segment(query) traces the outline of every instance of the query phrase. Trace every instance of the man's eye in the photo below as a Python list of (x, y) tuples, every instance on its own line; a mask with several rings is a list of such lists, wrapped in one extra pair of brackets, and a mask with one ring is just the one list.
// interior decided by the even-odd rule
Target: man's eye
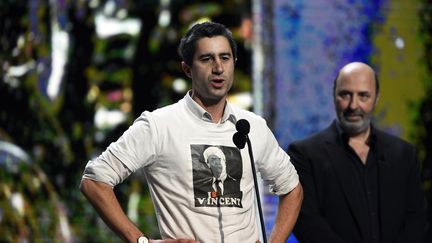
[(342, 93), (338, 95), (343, 98), (347, 98), (351, 96), (347, 93)]
[(369, 99), (370, 95), (368, 94), (362, 94), (361, 96), (360, 94), (360, 99), (362, 100), (366, 100)]

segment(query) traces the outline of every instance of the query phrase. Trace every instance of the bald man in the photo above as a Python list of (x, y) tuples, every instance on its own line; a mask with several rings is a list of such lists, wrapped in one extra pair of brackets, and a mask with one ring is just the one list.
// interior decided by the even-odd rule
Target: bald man
[(406, 142), (375, 128), (370, 120), (379, 96), (379, 82), (373, 68), (363, 63), (355, 62), (348, 64), (341, 69), (334, 82), (333, 96), (337, 118), (328, 128), (303, 140), (292, 143), (288, 148), (288, 152), (299, 174), (304, 190), (304, 201), (294, 232), (301, 243), (317, 242), (324, 243), (376, 243), (405, 242), (422, 243), (425, 225), (425, 201), (420, 183), (419, 166), (414, 147)]

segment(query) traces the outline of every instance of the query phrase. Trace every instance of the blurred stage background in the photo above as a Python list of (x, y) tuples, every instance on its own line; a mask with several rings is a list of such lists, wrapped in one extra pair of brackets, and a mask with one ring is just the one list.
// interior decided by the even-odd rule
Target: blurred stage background
[[(239, 60), (236, 68), (236, 81), (229, 99), (239, 105), (263, 115), (284, 149), (294, 140), (302, 138), (327, 126), (334, 117), (332, 98), (332, 83), (338, 69), (349, 61), (369, 62), (378, 72), (381, 82), (381, 95), (376, 114), (378, 126), (417, 145), (422, 165), (422, 177), (425, 191), (430, 203), (432, 168), (432, 6), (428, 0), (276, 0), (268, 1), (248, 0), (200, 1), (176, 0), (50, 0), (2, 0), (0, 6), (0, 242), (12, 242), (22, 240), (46, 242), (118, 242), (118, 238), (108, 229), (78, 190), (81, 175), (87, 161), (100, 153), (111, 142), (118, 138), (142, 111), (156, 108), (179, 100), (191, 86), (181, 71), (176, 51), (179, 39), (190, 25), (198, 21), (210, 20), (222, 23), (231, 29), (239, 45)], [(145, 182), (137, 175), (115, 189), (125, 211), (152, 239), (159, 236), (152, 205)], [(268, 234), (273, 223), (277, 200), (273, 195), (263, 195), (265, 218)], [(293, 235), (288, 242), (297, 242)]]

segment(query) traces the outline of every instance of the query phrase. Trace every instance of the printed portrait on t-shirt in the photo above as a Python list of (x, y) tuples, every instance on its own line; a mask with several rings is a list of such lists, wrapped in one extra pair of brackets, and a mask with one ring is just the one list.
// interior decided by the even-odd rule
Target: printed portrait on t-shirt
[(193, 166), (193, 178), (195, 207), (242, 207), (242, 193), (240, 190), (240, 182), (242, 175), (242, 159), (239, 151), (236, 147), (206, 145), (191, 145), (192, 160)]

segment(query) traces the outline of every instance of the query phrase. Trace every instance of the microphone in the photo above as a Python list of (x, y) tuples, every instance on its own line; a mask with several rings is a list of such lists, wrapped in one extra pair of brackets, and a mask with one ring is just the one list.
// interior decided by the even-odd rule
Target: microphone
[(259, 212), (262, 234), (264, 243), (267, 243), (265, 227), (263, 218), (263, 214), (260, 199), (259, 188), (258, 186), (256, 173), (254, 160), (253, 158), (252, 147), (248, 134), (250, 131), (250, 125), (248, 121), (244, 119), (241, 119), (236, 122), (236, 128), (237, 132), (233, 134), (233, 141), (237, 148), (242, 149), (244, 148), (246, 143), (248, 144), (248, 150), (251, 163), (252, 173), (254, 181), (254, 185), (255, 189), (257, 202)]
[(237, 131), (233, 136), (233, 141), (237, 148), (242, 149), (244, 148), (247, 140), (247, 134), (249, 133), (250, 129), (250, 125), (248, 121), (244, 119), (240, 119), (235, 125), (236, 125), (236, 129)]

